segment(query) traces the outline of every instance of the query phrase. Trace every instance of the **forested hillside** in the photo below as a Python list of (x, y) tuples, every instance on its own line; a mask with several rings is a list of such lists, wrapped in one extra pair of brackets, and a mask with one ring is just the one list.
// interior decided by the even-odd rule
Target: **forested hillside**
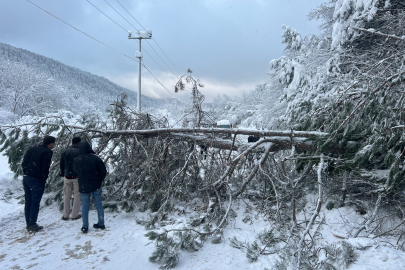
[[(0, 108), (8, 118), (16, 119), (25, 115), (40, 115), (46, 112), (50, 113), (61, 109), (72, 110), (79, 113), (89, 111), (99, 110), (103, 112), (107, 109), (109, 104), (121, 93), (127, 93), (127, 100), (129, 105), (135, 105), (137, 100), (137, 96), (136, 92), (131, 91), (115, 84), (104, 78), (69, 66), (49, 58), (21, 49), (0, 42), (0, 93), (1, 103)], [(143, 96), (142, 103), (144, 107), (158, 106), (160, 103), (153, 99)]]

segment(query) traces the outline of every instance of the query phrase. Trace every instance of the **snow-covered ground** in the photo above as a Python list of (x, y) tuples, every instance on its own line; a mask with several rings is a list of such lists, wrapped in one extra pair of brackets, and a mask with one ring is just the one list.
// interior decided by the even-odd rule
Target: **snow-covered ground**
[[(71, 221), (62, 221), (60, 211), (55, 203), (49, 206), (44, 205), (46, 194), (42, 200), (37, 224), (44, 226), (44, 230), (35, 234), (28, 234), (25, 228), (25, 223), (23, 213), (24, 209), (23, 204), (18, 204), (16, 197), (23, 195), (21, 180), (13, 179), (13, 174), (9, 171), (6, 158), (1, 155), (0, 162), (0, 187), (2, 199), (0, 201), (0, 269), (56, 269), (61, 268), (68, 269), (156, 269), (161, 265), (152, 263), (148, 259), (154, 249), (154, 243), (147, 239), (144, 235), (147, 231), (135, 221), (136, 217), (145, 216), (141, 213), (113, 213), (106, 211), (105, 216), (107, 230), (96, 230), (91, 227), (88, 234), (82, 234), (80, 230), (81, 226), (81, 220)], [(249, 264), (246, 258), (240, 251), (229, 246), (229, 242), (226, 238), (223, 243), (215, 245), (208, 242), (199, 252), (182, 254), (177, 269), (252, 269), (263, 268), (269, 262)], [(225, 237), (232, 237), (234, 232), (241, 234), (237, 224), (233, 223), (232, 228), (226, 230)], [(97, 215), (95, 210), (90, 210), (90, 223), (96, 223)], [(10, 196), (3, 196), (10, 188), (15, 192)]]
[[(38, 223), (44, 226), (44, 230), (35, 234), (28, 234), (25, 228), (25, 223), (23, 215), (23, 205), (18, 203), (23, 192), (21, 180), (13, 179), (13, 174), (9, 171), (6, 158), (0, 155), (0, 269), (148, 269), (157, 269), (159, 265), (147, 261), (154, 249), (154, 243), (147, 239), (144, 235), (147, 231), (135, 221), (137, 217), (145, 217), (144, 213), (105, 212), (107, 230), (96, 230), (90, 227), (89, 234), (80, 233), (81, 220), (71, 221), (62, 221), (58, 206), (54, 203), (47, 207), (43, 203), (47, 197), (45, 193), (41, 206)], [(266, 268), (271, 269), (276, 255), (259, 257), (258, 261), (250, 264), (244, 253), (237, 249), (231, 247), (229, 239), (235, 236), (242, 241), (253, 241), (256, 234), (269, 226), (268, 222), (259, 216), (253, 218), (251, 224), (242, 222), (245, 210), (244, 203), (236, 203), (233, 208), (238, 216), (225, 227), (223, 241), (219, 244), (213, 244), (207, 241), (200, 251), (192, 253), (183, 252), (176, 268), (180, 270), (189, 269), (262, 269)], [(393, 248), (390, 243), (386, 243), (389, 239), (372, 240), (368, 238), (348, 239), (353, 245), (370, 246), (365, 250), (357, 251), (360, 255), (356, 262), (349, 267), (353, 270), (368, 269), (405, 269), (405, 253)], [(322, 226), (323, 244), (342, 241), (332, 233), (345, 235), (341, 229), (341, 221), (338, 217), (343, 215), (351, 219), (361, 218), (349, 208), (341, 208), (330, 211), (324, 211), (326, 224)], [(96, 210), (90, 210), (90, 223), (96, 223)], [(179, 216), (178, 222), (172, 226), (181, 227), (187, 216)]]

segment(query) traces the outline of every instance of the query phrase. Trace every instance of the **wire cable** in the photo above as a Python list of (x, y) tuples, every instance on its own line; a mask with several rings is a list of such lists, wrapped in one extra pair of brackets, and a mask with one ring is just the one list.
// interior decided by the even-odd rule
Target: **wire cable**
[[(180, 72), (177, 68), (171, 61), (156, 41), (156, 40), (152, 38), (156, 44), (169, 60), (179, 73), (181, 75), (176, 75), (174, 71), (167, 64), (149, 42), (146, 40), (148, 45), (149, 45), (162, 61), (169, 69), (172, 73), (180, 79), (182, 76)], [(178, 82), (172, 78), (153, 58), (143, 47), (142, 48), (146, 53), (156, 64), (166, 75), (176, 83)], [(118, 0), (116, 0), (121, 6), (144, 30), (146, 30), (132, 15)], [(133, 25), (127, 20), (114, 8), (105, 0), (104, 1), (111, 7), (134, 28), (138, 29)], [(185, 89), (191, 92), (192, 92), (192, 88), (191, 90), (187, 85)]]
[(143, 27), (141, 23), (135, 19), (129, 11), (117, 0), (116, 1), (120, 4), (118, 5), (122, 5), (121, 6), (134, 20), (146, 31), (145, 27)]
[[(166, 75), (176, 83), (177, 83), (163, 68), (159, 65), (147, 51), (147, 50), (142, 47), (147, 55), (151, 58)], [(114, 11), (126, 21), (133, 27), (137, 30), (138, 30), (134, 25), (130, 23), (127, 19), (116, 10), (108, 1), (104, 0)], [(156, 51), (150, 44), (147, 40), (147, 43), (155, 52), (158, 56), (166, 65), (172, 72), (174, 75), (174, 73), (170, 68), (164, 61)], [(113, 21), (113, 20), (96, 7), (97, 9)], [(123, 27), (115, 22), (116, 24), (126, 31)], [(95, 7), (93, 4), (92, 5)]]
[[(161, 70), (171, 79), (176, 83), (176, 81), (171, 77), (170, 76), (155, 60), (148, 52), (143, 46), (142, 48), (144, 51)], [(102, 11), (96, 6), (93, 4), (88, 0), (85, 0), (89, 3), (94, 7), (100, 12), (108, 18), (118, 26), (126, 32), (128, 31), (126, 29), (116, 22)], [(108, 4), (121, 16), (123, 16), (117, 12), (107, 1), (104, 1)], [(158, 56), (160, 57), (159, 54)], [(153, 47), (152, 48), (153, 50)]]
[(85, 0), (89, 3), (95, 8), (108, 18), (112, 21), (118, 26), (124, 30), (126, 32), (128, 31), (120, 25), (107, 15), (92, 3), (88, 0)]
[(162, 58), (158, 53), (149, 42), (150, 41), (145, 40), (147, 41), (147, 43), (158, 56), (162, 61), (169, 69), (174, 75), (176, 73), (174, 72), (173, 71)]
[[(121, 6), (135, 21), (146, 31), (145, 27), (143, 27), (141, 23), (137, 20), (136, 19), (121, 3), (117, 0), (115, 1), (118, 2)], [(153, 37), (152, 39), (157, 45), (163, 53), (168, 59), (175, 68), (179, 73), (180, 75), (181, 73), (173, 63), (163, 50), (159, 45), (155, 39)], [(174, 73), (173, 70), (172, 72)]]
[[(117, 14), (121, 17), (130, 25), (135, 29), (138, 30), (137, 27), (136, 27), (131, 23), (121, 14), (106, 0), (104, 0)], [(153, 47), (149, 42), (149, 41), (146, 40), (148, 45), (149, 45), (156, 54), (169, 69), (175, 76), (175, 73), (167, 64)], [(163, 69), (156, 61), (154, 61), (162, 70), (166, 75), (176, 83), (177, 83), (176, 80), (175, 80), (165, 71)], [(145, 50), (146, 53), (150, 56), (148, 52)], [(152, 58), (151, 56), (152, 60), (155, 60)], [(144, 49), (143, 46), (142, 48)], [(122, 26), (121, 28), (123, 28)]]
[(155, 39), (153, 37), (152, 39), (163, 53), (170, 62), (175, 68), (178, 72), (180, 75), (181, 73), (173, 63), (163, 50), (159, 45)]
[[(75, 30), (79, 32), (97, 42), (105, 46), (126, 57), (139, 63), (139, 61), (138, 60), (131, 57), (124, 53), (123, 53), (116, 49), (112, 47), (93, 37), (77, 28), (63, 20), (49, 12), (29, 0), (25, 0), (30, 3), (39, 9), (58, 20), (67, 25), (71, 27)], [(141, 64), (154, 78), (162, 87), (177, 99), (172, 92), (167, 89), (156, 77), (141, 61)]]
[(137, 27), (136, 27), (132, 24), (123, 16), (108, 2), (105, 0), (104, 0), (112, 9), (126, 21), (134, 28), (137, 30), (138, 30)]

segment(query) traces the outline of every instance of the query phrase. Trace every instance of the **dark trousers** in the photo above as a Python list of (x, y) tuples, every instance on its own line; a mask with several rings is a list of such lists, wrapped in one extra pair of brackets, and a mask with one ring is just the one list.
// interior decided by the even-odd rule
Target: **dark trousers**
[(23, 185), (25, 193), (25, 216), (26, 222), (28, 226), (34, 225), (37, 221), (38, 214), (39, 210), (40, 202), (44, 192), (45, 186), (45, 181), (35, 178), (28, 176), (23, 176)]

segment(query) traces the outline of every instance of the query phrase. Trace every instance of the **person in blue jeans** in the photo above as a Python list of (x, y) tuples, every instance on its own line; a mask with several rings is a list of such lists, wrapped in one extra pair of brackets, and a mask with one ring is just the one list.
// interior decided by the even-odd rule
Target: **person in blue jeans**
[(97, 229), (105, 229), (104, 218), (104, 213), (101, 196), (102, 194), (102, 185), (107, 173), (105, 164), (94, 152), (88, 142), (81, 142), (79, 145), (79, 155), (73, 161), (73, 169), (78, 175), (79, 190), (82, 204), (82, 220), (83, 224), (81, 230), (84, 234), (88, 232), (89, 223), (88, 219), (91, 195), (96, 206), (98, 217), (98, 222), (92, 226)]

